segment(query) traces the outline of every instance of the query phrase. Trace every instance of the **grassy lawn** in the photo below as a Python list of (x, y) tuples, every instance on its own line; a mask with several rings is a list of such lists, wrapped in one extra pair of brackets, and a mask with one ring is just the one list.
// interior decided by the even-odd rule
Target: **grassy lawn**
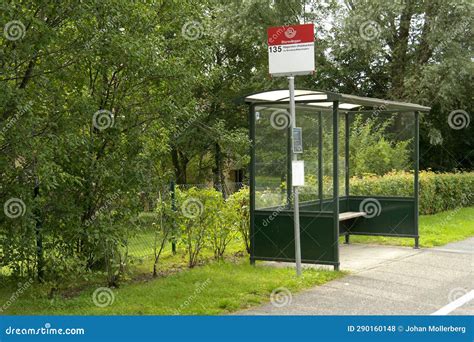
[[(270, 300), (270, 295), (275, 288), (284, 287), (293, 292), (329, 281), (342, 276), (342, 272), (315, 270), (307, 269), (301, 278), (296, 278), (293, 269), (287, 268), (277, 268), (261, 266), (255, 267), (249, 265), (247, 260), (241, 260), (235, 263), (225, 262), (218, 262), (177, 273), (161, 278), (149, 281), (128, 283), (117, 289), (112, 289), (114, 300), (110, 305), (103, 307), (96, 306), (93, 301), (93, 294), (96, 287), (88, 287), (79, 294), (69, 299), (61, 298), (47, 299), (43, 288), (36, 285), (31, 286), (9, 307), (1, 314), (43, 314), (62, 315), (66, 314), (113, 315), (122, 315), (163, 314), (168, 315), (185, 314), (220, 314), (250, 307)], [(0, 289), (0, 303), (5, 303), (17, 288), (16, 286), (9, 286)]]
[[(419, 221), (420, 247), (432, 247), (444, 245), (448, 243), (462, 240), (474, 236), (474, 207), (469, 207), (440, 213), (433, 215), (428, 215), (420, 216)], [(360, 236), (351, 236), (351, 242), (360, 243), (369, 243), (408, 246), (413, 246), (413, 239), (405, 238), (378, 237)]]
[[(202, 261), (200, 265), (192, 269), (187, 268), (188, 260), (182, 245), (178, 245), (177, 255), (172, 254), (170, 244), (166, 247), (160, 258), (157, 278), (152, 278), (154, 237), (154, 232), (145, 230), (129, 241), (128, 252), (134, 263), (120, 287), (111, 289), (114, 298), (112, 304), (102, 307), (93, 304), (94, 291), (106, 284), (104, 274), (93, 274), (79, 283), (73, 280), (64, 281), (56, 295), (50, 298), (51, 284), (40, 285), (34, 284), (28, 287), (18, 295), (10, 306), (9, 299), (22, 287), (8, 277), (0, 275), (0, 310), (4, 304), (8, 304), (0, 314), (25, 315), (69, 315), (73, 314), (84, 315), (169, 315), (224, 314), (251, 307), (270, 300), (270, 294), (277, 288), (284, 287), (293, 293), (302, 289), (321, 284), (344, 275), (344, 273), (324, 270), (306, 270), (301, 278), (296, 278), (294, 269), (269, 267), (261, 264), (255, 267), (249, 265), (248, 256), (244, 250), (243, 242), (237, 238), (229, 244), (226, 250), (226, 261), (214, 262), (212, 250), (204, 249), (201, 256)], [(109, 300), (110, 293), (102, 292), (103, 296), (97, 296), (99, 304)]]

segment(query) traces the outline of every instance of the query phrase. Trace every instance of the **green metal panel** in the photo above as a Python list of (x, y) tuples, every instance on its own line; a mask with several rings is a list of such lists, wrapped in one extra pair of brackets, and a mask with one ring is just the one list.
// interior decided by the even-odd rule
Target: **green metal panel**
[[(257, 210), (254, 214), (254, 223), (255, 225), (253, 234), (254, 244), (252, 260), (273, 260), (294, 262), (294, 246), (293, 213), (290, 211), (283, 211)], [(333, 218), (331, 213), (318, 213), (300, 212), (302, 262), (309, 263), (317, 263), (335, 265), (338, 263), (337, 254), (338, 246), (338, 242), (335, 238), (333, 227)]]
[(403, 236), (404, 237), (416, 237), (417, 233), (415, 215), (415, 202), (414, 198), (389, 197), (361, 197), (350, 196), (348, 200), (348, 211), (362, 211), (365, 203), (366, 206), (369, 205), (376, 210), (373, 217), (362, 217), (352, 220), (342, 221), (341, 233), (349, 232), (349, 234), (366, 235)]

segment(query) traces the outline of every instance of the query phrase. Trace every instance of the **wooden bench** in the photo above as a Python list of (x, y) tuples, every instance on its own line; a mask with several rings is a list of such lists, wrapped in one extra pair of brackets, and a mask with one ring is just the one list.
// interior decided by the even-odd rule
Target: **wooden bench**
[(342, 221), (351, 219), (359, 217), (363, 217), (367, 215), (367, 213), (365, 212), (345, 212), (339, 214), (339, 221)]

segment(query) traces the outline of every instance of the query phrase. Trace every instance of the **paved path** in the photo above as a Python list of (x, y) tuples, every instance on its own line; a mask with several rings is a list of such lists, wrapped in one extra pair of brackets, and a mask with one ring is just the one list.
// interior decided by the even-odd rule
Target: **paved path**
[(290, 303), (283, 307), (274, 307), (271, 303), (238, 313), (244, 315), (405, 315), (447, 314), (474, 315), (474, 237), (461, 242), (449, 244), (440, 248), (416, 250), (412, 248), (385, 246), (377, 246), (354, 244), (341, 246), (341, 268), (350, 271), (350, 275), (293, 295)]

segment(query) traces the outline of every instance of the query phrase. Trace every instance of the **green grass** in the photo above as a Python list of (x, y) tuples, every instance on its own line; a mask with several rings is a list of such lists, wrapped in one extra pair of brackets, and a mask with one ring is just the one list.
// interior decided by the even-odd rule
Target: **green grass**
[[(294, 274), (294, 269), (288, 268), (277, 268), (260, 265), (256, 267), (250, 266), (247, 260), (241, 260), (237, 263), (223, 262), (218, 262), (188, 270), (150, 281), (129, 283), (118, 289), (113, 289), (114, 299), (112, 304), (102, 308), (95, 305), (92, 298), (96, 286), (86, 288), (79, 294), (69, 299), (61, 298), (47, 299), (44, 286), (33, 285), (23, 293), (2, 314), (60, 315), (69, 314), (86, 315), (139, 315), (214, 314), (227, 313), (246, 308), (269, 301), (271, 292), (278, 287), (284, 287), (293, 292), (329, 281), (342, 276), (344, 272), (339, 272), (309, 269), (305, 271), (301, 278), (297, 278)], [(13, 285), (0, 289), (0, 303), (5, 303), (18, 287)]]
[[(448, 243), (462, 240), (474, 236), (474, 207), (469, 207), (440, 213), (433, 215), (424, 215), (419, 218), (420, 247), (432, 247), (444, 245)], [(413, 239), (405, 238), (357, 236), (351, 236), (351, 242), (360, 243), (368, 243), (407, 246), (413, 246)]]

